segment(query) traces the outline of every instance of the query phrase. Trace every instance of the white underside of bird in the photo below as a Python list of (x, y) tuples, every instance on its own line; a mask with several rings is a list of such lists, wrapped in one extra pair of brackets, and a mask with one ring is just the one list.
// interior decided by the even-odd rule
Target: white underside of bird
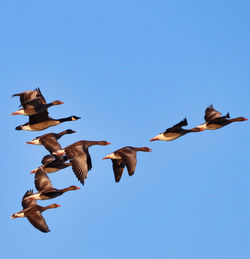
[(53, 155), (57, 155), (56, 156), (60, 155), (64, 155), (65, 153), (65, 149), (61, 149), (59, 150), (58, 150), (54, 152), (53, 151)]
[(22, 130), (32, 131), (36, 131), (29, 126), (27, 125), (22, 125), (21, 129), (22, 127)]
[(24, 199), (25, 200), (33, 199), (40, 200), (42, 199), (40, 195), (42, 195), (40, 193), (36, 193), (34, 194), (33, 194), (29, 196)]
[(24, 110), (25, 109), (21, 109), (17, 111), (12, 113), (11, 115), (27, 115)]
[(10, 216), (12, 218), (20, 217), (24, 217), (24, 212), (19, 212), (21, 213), (16, 213)]
[(155, 137), (151, 139), (151, 141), (158, 140), (166, 141), (170, 141), (178, 137), (180, 136), (176, 134), (176, 137), (174, 136), (169, 136), (171, 137), (166, 136), (162, 133), (155, 136)]
[(118, 155), (114, 154), (114, 152), (110, 154), (103, 158), (104, 159), (121, 159), (123, 158)]
[(40, 140), (38, 139), (34, 139), (30, 141), (25, 142), (27, 143), (26, 144), (40, 145), (41, 145)]
[(205, 129), (203, 130), (207, 129), (207, 122), (204, 123), (196, 127), (196, 128)]

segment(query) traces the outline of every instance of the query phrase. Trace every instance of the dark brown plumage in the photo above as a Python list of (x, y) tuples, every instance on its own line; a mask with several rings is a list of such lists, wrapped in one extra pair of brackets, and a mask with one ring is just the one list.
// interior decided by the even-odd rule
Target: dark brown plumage
[(70, 129), (69, 129), (58, 133), (48, 133), (41, 136), (39, 136), (34, 139), (25, 143), (28, 143), (26, 144), (43, 145), (51, 154), (56, 151), (62, 149), (61, 145), (56, 141), (62, 137), (62, 136), (66, 134), (71, 134), (76, 132)]
[(153, 150), (147, 147), (139, 147), (141, 148), (128, 146), (117, 150), (103, 158), (104, 159), (110, 159), (112, 160), (113, 168), (115, 179), (116, 182), (119, 182), (122, 176), (125, 166), (127, 167), (128, 173), (131, 177), (134, 173), (136, 168), (137, 160), (136, 153), (137, 151), (150, 152)]
[[(56, 151), (62, 149), (61, 145), (56, 141), (61, 138), (63, 135), (75, 133), (76, 132), (70, 129), (69, 129), (58, 133), (50, 133), (39, 136), (34, 139), (25, 143), (28, 143), (26, 144), (43, 145), (51, 154)], [(61, 156), (47, 155), (42, 159), (43, 169), (45, 173), (52, 173), (65, 168), (71, 165), (71, 163), (67, 163), (65, 162), (69, 159), (65, 156)], [(32, 169), (31, 174), (36, 172), (39, 169), (37, 168), (33, 170)]]
[(80, 117), (74, 116), (58, 119), (54, 119), (47, 115), (49, 114), (48, 111), (43, 111), (43, 112), (38, 114), (29, 116), (29, 122), (26, 123), (22, 125), (16, 127), (15, 129), (18, 130), (38, 131), (39, 131), (49, 128), (47, 127), (55, 126), (61, 123), (68, 121), (74, 121), (80, 119)]
[(170, 141), (180, 137), (188, 133), (193, 132), (199, 132), (204, 130), (202, 128), (198, 128), (186, 129), (181, 128), (188, 125), (187, 120), (185, 117), (184, 119), (177, 124), (172, 127), (167, 129), (163, 132), (154, 137), (155, 138), (150, 139), (150, 141), (161, 140), (166, 141)]
[[(49, 173), (53, 173), (66, 168), (72, 165), (70, 162), (65, 162), (68, 160), (67, 156), (59, 156), (51, 155), (47, 155), (45, 156), (44, 156), (41, 162), (42, 164), (42, 166), (41, 166), (46, 174)], [(30, 172), (31, 174), (36, 173), (39, 168), (39, 167)]]
[(33, 226), (38, 229), (42, 232), (46, 233), (50, 231), (47, 225), (45, 220), (41, 214), (44, 211), (48, 209), (60, 207), (60, 205), (56, 204), (52, 204), (44, 207), (42, 206), (37, 205), (36, 200), (32, 198), (30, 199), (25, 199), (33, 195), (33, 191), (30, 190), (25, 193), (22, 199), (22, 202), (23, 210), (20, 211), (11, 215), (11, 218), (26, 217)]
[(28, 197), (27, 199), (33, 198), (41, 200), (45, 200), (54, 198), (61, 195), (66, 192), (68, 191), (77, 190), (81, 188), (74, 186), (70, 186), (66, 188), (62, 189), (57, 189), (53, 187), (49, 178), (45, 172), (44, 171), (42, 167), (41, 167), (36, 171), (35, 178), (35, 186), (38, 191), (38, 193), (33, 194)]
[(17, 96), (21, 96), (20, 97), (21, 106), (24, 108), (18, 110), (18, 111), (12, 113), (12, 115), (34, 115), (42, 112), (47, 110), (51, 106), (63, 104), (64, 103), (58, 100), (48, 103), (46, 101), (41, 92), (39, 88), (38, 88), (33, 91), (28, 91), (17, 94), (15, 94), (11, 97)]
[(243, 117), (238, 117), (231, 119), (229, 114), (228, 112), (225, 116), (221, 116), (222, 114), (216, 110), (214, 108), (212, 104), (206, 108), (204, 118), (206, 122), (198, 126), (197, 127), (205, 129), (212, 130), (218, 129), (230, 124), (233, 122), (237, 122), (246, 121), (247, 119)]
[[(16, 130), (21, 130), (38, 131), (46, 129), (52, 126), (55, 126), (66, 121), (72, 121), (80, 119), (80, 117), (74, 116), (58, 119), (54, 119), (50, 117), (47, 108), (48, 105), (39, 88), (37, 88), (33, 91), (28, 91), (12, 95), (15, 96), (19, 96), (21, 104), (24, 108), (26, 105), (38, 107), (39, 105), (38, 111), (40, 113), (29, 115), (29, 122), (26, 123), (22, 125), (16, 127)], [(61, 104), (61, 102), (60, 101), (56, 101), (53, 105), (56, 104)], [(50, 107), (52, 104), (49, 104)]]
[(59, 101), (55, 101), (49, 104), (47, 104), (47, 103), (41, 92), (39, 88), (37, 88), (33, 91), (26, 91), (21, 93), (15, 94), (11, 97), (15, 96), (19, 96), (20, 98), (21, 105), (23, 106), (24, 110), (27, 109), (30, 111), (24, 115), (29, 115), (29, 122), (26, 123), (22, 125), (16, 127), (16, 131), (17, 130), (40, 131), (52, 126), (55, 126), (61, 123), (68, 121), (72, 121), (80, 119), (80, 117), (74, 116), (58, 119), (54, 119), (50, 117), (47, 108), (53, 105), (63, 104)]
[(20, 93), (14, 94), (13, 93), (12, 97), (19, 96), (20, 98), (21, 105), (19, 105), (24, 107), (26, 104), (27, 103), (33, 100), (37, 100), (40, 99), (41, 103), (46, 104), (46, 101), (42, 94), (40, 90), (40, 88), (37, 88), (32, 91), (25, 91)]
[(90, 146), (97, 145), (109, 145), (110, 143), (106, 141), (94, 141), (82, 140), (70, 145), (65, 148), (61, 150), (54, 152), (55, 155), (59, 155), (66, 154), (66, 155), (69, 159), (72, 165), (72, 169), (79, 181), (83, 184), (88, 175), (88, 171), (92, 169), (92, 163), (90, 155), (88, 149)]

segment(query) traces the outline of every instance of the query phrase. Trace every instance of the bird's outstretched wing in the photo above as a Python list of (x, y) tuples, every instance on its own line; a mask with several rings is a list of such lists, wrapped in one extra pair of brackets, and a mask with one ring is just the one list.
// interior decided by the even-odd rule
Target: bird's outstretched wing
[(164, 133), (173, 132), (180, 130), (183, 126), (187, 126), (188, 125), (187, 120), (185, 117), (183, 120), (173, 126), (173, 127), (166, 129)]
[[(65, 151), (68, 158), (72, 165), (72, 169), (79, 181), (83, 184), (84, 184), (84, 180), (87, 178), (88, 174), (88, 172), (91, 168), (88, 167), (88, 161), (87, 163), (88, 157), (88, 156), (84, 147), (80, 146), (74, 146), (74, 148), (70, 148), (70, 149), (65, 148)], [(91, 164), (91, 159), (89, 163)], [(90, 160), (90, 155), (89, 158)]]
[(219, 118), (221, 115), (221, 113), (214, 109), (213, 105), (211, 103), (211, 105), (207, 107), (205, 111), (205, 115), (204, 118), (206, 122), (210, 121), (216, 118)]
[(35, 199), (24, 199), (26, 198), (33, 194), (33, 190), (28, 190), (24, 195), (22, 199), (22, 203), (23, 209), (24, 209), (37, 204)]
[(38, 191), (44, 191), (44, 190), (53, 188), (53, 187), (49, 178), (45, 172), (40, 168), (39, 168), (36, 173), (35, 176), (35, 186)]
[(46, 233), (50, 231), (45, 220), (41, 214), (41, 212), (40, 211), (36, 211), (34, 212), (28, 216), (27, 217), (27, 218), (32, 225), (36, 228), (40, 230), (42, 232)]
[(62, 149), (62, 147), (61, 146), (53, 135), (49, 136), (45, 138), (41, 138), (41, 144), (51, 153), (52, 153), (60, 149)]
[(121, 178), (125, 167), (125, 163), (121, 160), (123, 159), (111, 159), (113, 166), (114, 175), (116, 183), (117, 182), (119, 182)]
[(124, 149), (120, 151), (117, 151), (117, 154), (122, 157), (122, 160), (125, 165), (126, 165), (128, 172), (130, 176), (134, 174), (136, 168), (137, 160), (136, 155), (136, 151), (132, 150), (128, 148)]

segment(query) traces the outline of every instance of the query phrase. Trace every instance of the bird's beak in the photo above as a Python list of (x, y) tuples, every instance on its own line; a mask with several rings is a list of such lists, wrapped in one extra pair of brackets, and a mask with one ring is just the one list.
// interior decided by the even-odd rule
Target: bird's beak
[(20, 113), (18, 112), (15, 112), (11, 113), (11, 115), (20, 115)]
[(160, 139), (156, 137), (149, 140), (152, 141), (150, 142), (157, 140), (158, 140)]
[(37, 172), (37, 169), (35, 169), (31, 171), (30, 174), (33, 174)]

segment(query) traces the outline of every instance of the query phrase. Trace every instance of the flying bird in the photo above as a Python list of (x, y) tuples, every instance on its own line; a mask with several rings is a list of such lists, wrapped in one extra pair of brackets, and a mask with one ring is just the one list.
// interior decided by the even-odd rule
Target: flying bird
[(65, 162), (68, 160), (67, 156), (59, 156), (51, 155), (47, 155), (45, 156), (44, 156), (41, 162), (42, 164), (42, 166), (40, 166), (30, 172), (32, 174), (36, 173), (39, 168), (42, 167), (45, 173), (53, 173), (58, 171), (62, 169), (64, 169), (72, 165), (70, 162)]
[(22, 202), (23, 210), (20, 211), (11, 215), (11, 218), (26, 217), (33, 226), (42, 232), (46, 233), (50, 231), (48, 227), (44, 218), (41, 213), (46, 210), (48, 209), (60, 207), (60, 205), (56, 204), (52, 204), (44, 207), (42, 206), (37, 205), (36, 200), (33, 198), (29, 199), (25, 199), (27, 198), (32, 195), (33, 195), (33, 191), (29, 190), (24, 195), (22, 199)]
[(129, 177), (133, 175), (135, 171), (137, 162), (137, 157), (136, 153), (137, 151), (150, 152), (153, 150), (147, 147), (135, 147), (127, 146), (125, 147), (121, 148), (106, 156), (102, 159), (111, 159), (113, 165), (113, 169), (116, 183), (117, 182), (119, 182), (122, 176), (125, 166), (126, 166), (128, 171)]
[(29, 115), (29, 122), (26, 123), (15, 128), (16, 130), (39, 131), (43, 130), (49, 127), (58, 125), (59, 124), (68, 121), (72, 121), (80, 119), (80, 117), (74, 116), (67, 117), (65, 118), (55, 119), (50, 117), (47, 109), (51, 106), (54, 105), (62, 104), (62, 102), (58, 101), (53, 102), (49, 104), (47, 104), (47, 103), (41, 92), (39, 88), (37, 88), (33, 91), (26, 91), (21, 93), (15, 94), (11, 97), (15, 96), (19, 96), (20, 98), (21, 106), (23, 106), (23, 110), (16, 113), (25, 115)]
[(49, 178), (45, 172), (44, 171), (42, 167), (38, 169), (35, 174), (35, 186), (38, 191), (38, 193), (33, 194), (26, 198), (24, 199), (28, 199), (45, 200), (55, 198), (63, 194), (68, 191), (71, 191), (81, 189), (78, 187), (73, 185), (63, 189), (57, 189), (53, 187)]
[[(57, 133), (50, 133), (39, 136), (34, 139), (25, 143), (29, 144), (38, 145), (43, 145), (50, 153), (51, 154), (56, 151), (62, 149), (61, 145), (56, 141), (61, 138), (63, 135), (75, 133), (75, 131), (74, 131), (70, 129)], [(52, 173), (65, 168), (71, 165), (71, 163), (64, 163), (69, 159), (65, 156), (61, 156), (47, 155), (42, 159), (43, 168), (46, 174), (47, 173)], [(31, 171), (31, 174), (36, 173), (39, 167)]]
[(18, 130), (36, 131), (40, 131), (48, 128), (52, 126), (55, 126), (61, 123), (69, 121), (74, 121), (82, 118), (76, 116), (72, 116), (64, 118), (58, 119), (54, 119), (47, 115), (49, 114), (47, 110), (44, 111), (38, 114), (29, 116), (29, 122), (26, 123), (22, 125), (16, 127), (15, 129)]
[(155, 138), (150, 139), (150, 141), (162, 140), (163, 141), (170, 141), (178, 138), (188, 133), (193, 132), (199, 132), (204, 130), (203, 128), (199, 128), (197, 127), (190, 129), (185, 129), (181, 128), (188, 125), (187, 120), (186, 118), (185, 118), (177, 124), (172, 127), (167, 129), (163, 132), (154, 137)]
[(204, 129), (213, 130), (221, 128), (233, 122), (239, 122), (246, 121), (247, 119), (243, 117), (238, 117), (230, 119), (230, 116), (228, 112), (225, 116), (221, 116), (222, 114), (216, 110), (214, 108), (212, 104), (206, 108), (204, 118), (206, 122), (196, 127)]
[(25, 91), (20, 93), (14, 94), (13, 93), (12, 97), (18, 96), (20, 97), (20, 101), (21, 105), (19, 106), (23, 106), (28, 102), (35, 99), (39, 99), (40, 98), (43, 103), (46, 103), (46, 101), (42, 94), (41, 93), (40, 89), (38, 88), (37, 88), (32, 91), (31, 90), (29, 91)]
[(51, 154), (56, 151), (62, 149), (61, 145), (56, 141), (61, 138), (63, 135), (67, 134), (71, 134), (77, 132), (70, 129), (57, 133), (48, 133), (41, 136), (39, 136), (34, 139), (30, 141), (27, 141), (26, 144), (41, 145), (43, 145)]
[(58, 100), (57, 100), (50, 103), (47, 103), (41, 92), (39, 88), (37, 88), (33, 91), (27, 91), (20, 93), (12, 95), (12, 97), (17, 96), (19, 96), (22, 108), (17, 111), (12, 113), (11, 115), (34, 115), (42, 112), (46, 110), (51, 106), (63, 104), (64, 103)]
[(106, 141), (94, 141), (82, 140), (70, 145), (63, 149), (62, 149), (52, 153), (55, 155), (61, 155), (66, 154), (66, 155), (69, 159), (72, 165), (72, 169), (79, 181), (84, 185), (84, 181), (87, 177), (88, 175), (88, 171), (92, 169), (92, 164), (91, 157), (88, 150), (89, 147), (95, 145), (101, 145), (103, 146), (112, 144)]

